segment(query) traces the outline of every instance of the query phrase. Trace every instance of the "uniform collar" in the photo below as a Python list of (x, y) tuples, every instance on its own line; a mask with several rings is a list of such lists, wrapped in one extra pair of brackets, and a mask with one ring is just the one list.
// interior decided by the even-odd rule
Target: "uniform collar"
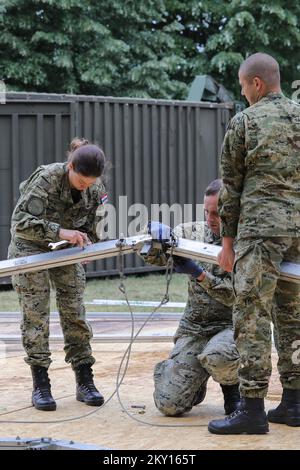
[(279, 98), (283, 98), (284, 96), (282, 92), (271, 92), (267, 94), (259, 101), (271, 101)]
[(221, 236), (219, 235), (214, 234), (214, 232), (208, 227), (207, 223), (205, 223), (204, 230), (205, 240), (207, 243), (211, 243), (216, 244), (221, 243)]

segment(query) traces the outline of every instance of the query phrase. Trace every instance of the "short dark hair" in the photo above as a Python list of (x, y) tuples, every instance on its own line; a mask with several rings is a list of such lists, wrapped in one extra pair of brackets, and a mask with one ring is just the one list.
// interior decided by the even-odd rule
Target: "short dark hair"
[(205, 196), (209, 196), (218, 194), (222, 186), (222, 179), (216, 179), (212, 181), (207, 187), (204, 194)]
[(105, 167), (106, 161), (104, 153), (102, 149), (96, 145), (90, 144), (86, 139), (82, 139), (74, 138), (70, 145), (70, 151), (68, 155), (68, 161), (72, 163), (75, 172), (87, 177), (99, 177), (103, 174)]
[(255, 53), (248, 57), (240, 66), (239, 72), (243, 74), (249, 83), (255, 77), (259, 77), (267, 86), (271, 87), (280, 85), (280, 72), (279, 65), (275, 58), (268, 54), (264, 53)]

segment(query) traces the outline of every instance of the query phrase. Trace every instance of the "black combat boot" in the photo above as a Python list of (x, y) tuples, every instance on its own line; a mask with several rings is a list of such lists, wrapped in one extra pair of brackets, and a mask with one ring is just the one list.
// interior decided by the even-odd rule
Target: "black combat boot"
[(56, 403), (53, 398), (51, 394), (51, 388), (50, 381), (48, 375), (47, 368), (40, 366), (31, 366), (31, 369), (33, 380), (32, 404), (36, 409), (44, 411), (52, 411), (56, 410)]
[(76, 399), (87, 404), (91, 406), (101, 406), (104, 402), (104, 398), (99, 392), (95, 386), (93, 379), (93, 375), (91, 367), (89, 364), (83, 364), (74, 369), (76, 377)]
[(300, 390), (284, 389), (283, 388), (283, 392), (281, 402), (277, 408), (273, 409), (268, 412), (268, 418), (269, 422), (276, 423), (286, 424), (289, 426), (300, 426)]
[(235, 410), (233, 413), (221, 420), (214, 420), (209, 423), (208, 429), (211, 433), (227, 435), (238, 434), (266, 434), (269, 430), (268, 422), (266, 414), (264, 410), (264, 399), (260, 398), (248, 398), (242, 397), (239, 409)]
[(207, 384), (208, 378), (202, 385), (201, 387), (196, 394), (192, 404), (192, 406), (195, 406), (201, 403), (205, 398), (207, 390)]
[(224, 406), (225, 414), (228, 415), (235, 411), (235, 410), (239, 408), (240, 402), (239, 384), (230, 385), (226, 385), (220, 384), (223, 393), (224, 399)]

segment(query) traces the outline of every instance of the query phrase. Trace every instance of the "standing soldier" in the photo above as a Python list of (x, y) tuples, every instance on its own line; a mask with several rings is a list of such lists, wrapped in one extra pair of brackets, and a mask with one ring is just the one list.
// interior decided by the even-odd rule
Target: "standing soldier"
[[(40, 166), (29, 178), (20, 185), (20, 196), (12, 216), (11, 241), (9, 248), (9, 258), (18, 257), (48, 252), (48, 243), (66, 240), (80, 247), (98, 241), (96, 227), (99, 220), (99, 209), (106, 198), (105, 189), (100, 179), (105, 167), (105, 157), (103, 152), (97, 145), (91, 145), (85, 139), (75, 139), (71, 142), (68, 162)], [(99, 406), (105, 401), (94, 385), (91, 366), (96, 362), (92, 355), (90, 340), (92, 336), (91, 328), (85, 318), (85, 309), (83, 299), (85, 284), (85, 273), (81, 263), (42, 271), (13, 275), (13, 285), (18, 294), (22, 315), (21, 327), (23, 343), (27, 356), (24, 360), (30, 365), (33, 379), (32, 403), (37, 410), (50, 411), (56, 409), (56, 403), (52, 397), (50, 383), (47, 370), (50, 364), (49, 337), (50, 291), (50, 280), (56, 290), (56, 298), (65, 344), (66, 362), (70, 363), (75, 372), (77, 385), (76, 398), (88, 405)]]
[[(239, 71), (239, 79), (242, 91), (251, 106), (231, 119), (224, 141), (221, 158), (222, 173), (224, 186), (219, 199), (219, 210), (222, 224), (223, 248), (219, 258), (220, 267), (228, 271), (234, 270), (234, 286), (236, 297), (233, 313), (236, 344), (241, 357), (239, 375), (242, 400), (240, 409), (224, 420), (216, 420), (209, 423), (209, 431), (219, 434), (263, 434), (268, 432), (268, 421), (263, 407), (271, 372), (271, 313), (273, 316), (275, 343), (279, 357), (278, 367), (283, 388), (282, 400), (277, 409), (269, 411), (268, 418), (270, 422), (286, 424), (292, 426), (300, 426), (300, 364), (295, 358), (295, 348), (300, 339), (300, 284), (279, 280), (281, 261), (300, 262), (300, 168), (299, 163), (300, 141), (300, 107), (281, 93), (279, 66), (275, 59), (268, 54), (258, 53), (247, 58), (242, 64)], [(233, 240), (236, 236), (237, 242), (233, 252)]]

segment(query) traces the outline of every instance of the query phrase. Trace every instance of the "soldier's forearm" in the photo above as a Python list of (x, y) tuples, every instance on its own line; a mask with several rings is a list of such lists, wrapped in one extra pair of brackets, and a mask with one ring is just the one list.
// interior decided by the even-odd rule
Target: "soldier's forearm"
[(59, 235), (60, 225), (56, 223), (45, 220), (40, 221), (34, 220), (31, 224), (27, 220), (25, 225), (17, 224), (15, 232), (18, 237), (31, 241), (41, 241), (56, 242), (60, 240)]
[(222, 243), (223, 247), (227, 249), (232, 249), (233, 247), (234, 239), (233, 237), (225, 236), (224, 238), (223, 236)]

